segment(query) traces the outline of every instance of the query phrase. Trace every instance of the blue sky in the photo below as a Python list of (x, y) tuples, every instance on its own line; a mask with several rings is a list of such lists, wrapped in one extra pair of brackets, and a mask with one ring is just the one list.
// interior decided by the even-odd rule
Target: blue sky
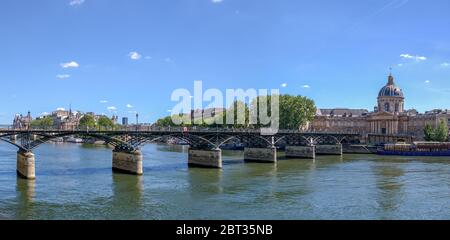
[(406, 107), (423, 111), (436, 108), (450, 108), (450, 14), (450, 0), (344, 0), (340, 1), (330, 0), (135, 0), (120, 1), (102, 0), (3, 0), (0, 6), (0, 84), (2, 91), (0, 98), (0, 123), (10, 123), (15, 113), (26, 113), (29, 109), (34, 116), (60, 108), (67, 108), (72, 104), (72, 109), (133, 117), (135, 111), (140, 113), (141, 121), (149, 122), (167, 114), (175, 104), (169, 100), (173, 90), (179, 88), (193, 89), (194, 80), (202, 80), (205, 88), (281, 88), (282, 93), (305, 95), (315, 100), (318, 107), (344, 107), (373, 109), (378, 91), (385, 84), (391, 66), (397, 82), (406, 94)]

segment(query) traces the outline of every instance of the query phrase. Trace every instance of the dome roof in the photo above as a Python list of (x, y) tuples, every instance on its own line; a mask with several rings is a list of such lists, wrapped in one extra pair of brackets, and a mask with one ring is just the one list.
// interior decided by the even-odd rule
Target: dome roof
[(378, 97), (399, 97), (403, 98), (404, 96), (403, 92), (401, 88), (395, 85), (393, 76), (391, 74), (388, 79), (388, 81), (387, 85), (382, 88), (379, 93)]

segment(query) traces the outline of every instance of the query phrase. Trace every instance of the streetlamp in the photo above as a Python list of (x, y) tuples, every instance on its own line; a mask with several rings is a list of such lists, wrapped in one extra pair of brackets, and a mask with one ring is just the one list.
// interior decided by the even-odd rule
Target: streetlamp
[(138, 131), (139, 119), (139, 115), (140, 114), (136, 113), (136, 131)]

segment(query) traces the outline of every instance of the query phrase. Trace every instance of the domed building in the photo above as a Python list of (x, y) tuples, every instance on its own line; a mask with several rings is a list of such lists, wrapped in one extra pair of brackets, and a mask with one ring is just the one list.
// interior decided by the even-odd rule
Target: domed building
[(423, 140), (423, 130), (427, 124), (437, 126), (441, 121), (445, 121), (450, 127), (450, 111), (446, 110), (434, 110), (420, 115), (415, 109), (405, 111), (405, 96), (403, 90), (395, 84), (394, 77), (390, 74), (386, 85), (382, 87), (378, 93), (377, 102), (373, 112), (363, 109), (350, 109), (346, 108), (326, 109), (318, 109), (315, 119), (309, 125), (309, 130), (317, 132), (329, 132), (358, 133), (363, 136), (362, 142), (373, 143), (389, 143), (402, 141), (407, 142), (418, 140)]
[[(388, 77), (388, 82), (379, 92), (377, 100), (378, 104), (373, 113), (369, 114), (367, 120), (369, 127), (368, 132), (378, 140), (371, 142), (384, 142), (382, 141), (392, 142), (396, 140), (406, 140), (408, 131), (408, 113), (404, 112), (404, 104), (405, 98), (402, 89), (394, 83), (394, 78), (391, 73)], [(396, 136), (402, 138), (388, 139), (384, 139), (386, 135), (391, 136)]]
[(383, 111), (393, 113), (402, 113), (404, 109), (404, 97), (403, 92), (401, 88), (395, 85), (393, 77), (391, 73), (388, 78), (388, 82), (386, 86), (385, 86), (379, 91), (378, 98), (378, 106), (377, 108)]

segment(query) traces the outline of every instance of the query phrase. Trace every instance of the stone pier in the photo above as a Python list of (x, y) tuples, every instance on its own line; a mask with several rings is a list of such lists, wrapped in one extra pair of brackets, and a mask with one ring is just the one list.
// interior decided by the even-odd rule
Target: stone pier
[(214, 168), (222, 168), (222, 149), (206, 150), (189, 149), (188, 154), (188, 165), (192, 167)]
[(11, 135), (10, 138), (11, 141), (13, 142), (17, 141), (17, 135)]
[(276, 147), (271, 147), (269, 148), (245, 148), (244, 151), (244, 160), (248, 162), (252, 162), (271, 163), (276, 163), (277, 161), (277, 151)]
[(19, 177), (32, 180), (35, 179), (35, 156), (33, 153), (29, 152), (28, 152), (21, 151), (17, 152), (17, 172), (19, 176)]
[(316, 148), (316, 154), (319, 155), (342, 155), (343, 153), (343, 149), (341, 144), (336, 144), (338, 145), (317, 145)]
[(315, 146), (286, 146), (285, 153), (287, 158), (292, 158), (311, 159), (315, 159), (316, 154), (316, 150)]
[(137, 175), (142, 175), (143, 173), (143, 156), (141, 152), (139, 151), (131, 152), (127, 152), (115, 151), (114, 149), (113, 153), (113, 157), (112, 162), (114, 172), (115, 171), (120, 172)]

